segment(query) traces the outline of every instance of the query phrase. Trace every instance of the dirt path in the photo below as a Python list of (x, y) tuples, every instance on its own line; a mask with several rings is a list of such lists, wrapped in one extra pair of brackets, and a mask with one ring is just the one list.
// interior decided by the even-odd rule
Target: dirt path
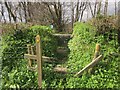
[(54, 69), (55, 72), (66, 73), (67, 71), (67, 69), (64, 65), (65, 62), (67, 61), (69, 53), (68, 43), (71, 38), (71, 34), (55, 34), (53, 35), (57, 38), (58, 42), (58, 46), (56, 51), (58, 60), (60, 61), (58, 62), (62, 62), (58, 65), (56, 65), (56, 67)]

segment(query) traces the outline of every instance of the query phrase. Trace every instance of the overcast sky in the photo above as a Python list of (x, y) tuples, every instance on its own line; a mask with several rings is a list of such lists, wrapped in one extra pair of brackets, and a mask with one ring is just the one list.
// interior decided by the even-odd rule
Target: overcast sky
[[(113, 0), (108, 0), (108, 14), (111, 15), (115, 13), (115, 3), (114, 2), (116, 1), (117, 3), (117, 5), (120, 0)], [(91, 18), (92, 17), (89, 9), (89, 12), (87, 9), (84, 13), (83, 18), (84, 21), (88, 18), (86, 17)], [(61, 1), (68, 2), (74, 1), (74, 2), (78, 0), (59, 0)], [(13, 1), (11, 2), (15, 1), (13, 2), (20, 1), (27, 1), (25, 0), (7, 0), (9, 1)], [(31, 2), (36, 1), (44, 1), (42, 0), (26, 0), (29, 1), (33, 1)], [(106, 0), (102, 0), (102, 4), (103, 6), (102, 7), (104, 7), (105, 1)], [(94, 2), (96, 0), (86, 0), (89, 1)], [(52, 0), (43, 0), (47, 2), (48, 1), (54, 1)], [(80, 1), (87, 1), (85, 0), (79, 0)], [(1, 1), (5, 2), (4, 1), (6, 0), (0, 0)], [(118, 10), (118, 5), (117, 8)], [(58, 0), (54, 0), (56, 1)], [(103, 8), (102, 9), (103, 12)], [(0, 9), (1, 9), (1, 8), (0, 7)], [(7, 13), (6, 12), (6, 14), (7, 14)]]

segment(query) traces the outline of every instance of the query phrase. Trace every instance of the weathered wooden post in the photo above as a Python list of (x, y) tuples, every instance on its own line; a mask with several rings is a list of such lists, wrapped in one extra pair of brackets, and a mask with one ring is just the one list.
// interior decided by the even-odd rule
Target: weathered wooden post
[(100, 44), (96, 44), (95, 52), (93, 60), (97, 58), (99, 56), (100, 50)]
[[(95, 53), (93, 59), (94, 60), (99, 56), (100, 52), (100, 44), (96, 44), (95, 51)], [(91, 73), (93, 70), (91, 67), (88, 72)]]
[[(38, 84), (39, 88), (42, 88), (42, 56), (41, 43), (40, 37), (38, 34), (35, 38), (36, 42), (36, 53), (35, 54), (37, 55), (34, 55), (34, 53), (33, 46), (32, 46), (29, 44), (27, 45), (28, 49), (28, 54), (24, 54), (24, 58), (26, 58), (30, 61), (28, 61), (29, 65), (29, 68), (33, 70), (37, 69), (34, 67), (32, 67), (32, 63), (31, 58), (33, 60), (37, 60), (37, 65), (38, 79)], [(45, 58), (46, 58), (46, 57), (45, 56)]]
[(36, 37), (36, 54), (37, 58), (36, 56), (37, 60), (37, 64), (38, 78), (38, 82), (39, 88), (42, 88), (42, 56), (41, 47), (41, 43), (40, 36), (38, 34)]

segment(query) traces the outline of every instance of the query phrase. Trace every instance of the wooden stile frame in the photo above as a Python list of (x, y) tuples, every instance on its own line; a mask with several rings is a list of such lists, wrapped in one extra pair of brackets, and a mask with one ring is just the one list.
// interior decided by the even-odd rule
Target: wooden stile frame
[(29, 44), (27, 45), (28, 49), (28, 54), (24, 54), (24, 58), (26, 58), (30, 61), (28, 61), (29, 65), (29, 68), (34, 68), (32, 67), (32, 63), (31, 59), (36, 60), (37, 60), (37, 65), (38, 79), (38, 84), (39, 88), (42, 88), (42, 55), (41, 44), (41, 40), (39, 35), (38, 34), (35, 38), (36, 42), (36, 55), (34, 55), (33, 46), (32, 46)]
[[(34, 51), (33, 47), (34, 49), (34, 47), (29, 44), (27, 46), (28, 50), (28, 54), (24, 54), (24, 58), (27, 58), (28, 60), (29, 68), (35, 68), (33, 67), (32, 66), (32, 60), (30, 59), (37, 60), (37, 65), (38, 79), (38, 84), (39, 88), (42, 88), (42, 58), (45, 62), (46, 61), (52, 62), (49, 60), (52, 59), (54, 60), (54, 58), (46, 57), (47, 56), (42, 56), (41, 41), (40, 37), (38, 34), (35, 38), (36, 42), (36, 55), (33, 54), (35, 54)], [(90, 63), (85, 67), (74, 75), (75, 76), (81, 75), (83, 72), (91, 69), (91, 71), (93, 67), (102, 59), (102, 55), (98, 56), (100, 51), (100, 45), (98, 44), (96, 44), (96, 47), (94, 57), (92, 62)]]

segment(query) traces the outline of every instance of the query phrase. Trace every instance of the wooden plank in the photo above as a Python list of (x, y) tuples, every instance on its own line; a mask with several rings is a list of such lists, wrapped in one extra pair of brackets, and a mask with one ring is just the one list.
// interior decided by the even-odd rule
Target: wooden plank
[[(94, 57), (93, 60), (97, 58), (99, 56), (100, 52), (100, 44), (96, 44)], [(93, 70), (93, 68), (90, 68), (88, 72), (91, 73)]]
[[(29, 59), (31, 58), (28, 58), (28, 66), (31, 67), (32, 63), (33, 62)], [(30, 50), (31, 44), (29, 44), (27, 45), (28, 53), (29, 54), (30, 54)]]
[(52, 57), (50, 57), (42, 56), (42, 61), (49, 62), (54, 62), (56, 59)]
[(67, 68), (66, 68), (62, 66), (58, 66), (54, 68), (54, 70), (55, 72), (67, 74)]
[(28, 69), (32, 71), (37, 71), (37, 67), (29, 67)]
[(39, 88), (42, 88), (42, 57), (41, 44), (40, 36), (38, 34), (36, 37), (36, 50), (37, 60), (37, 64), (38, 78), (38, 84)]
[(86, 71), (91, 68), (95, 66), (102, 58), (102, 55), (99, 56), (94, 60), (81, 70), (77, 73), (76, 72), (75, 76), (80, 75), (85, 71)]
[(28, 54), (24, 54), (24, 58), (33, 59), (37, 59), (37, 56), (35, 55)]
[(55, 36), (67, 37), (71, 37), (71, 34), (52, 34)]
[[(50, 57), (42, 56), (42, 61), (47, 62), (54, 62), (56, 59), (52, 57)], [(37, 56), (35, 55), (28, 54), (24, 54), (24, 58), (33, 59), (33, 60), (37, 60)]]
[(31, 46), (31, 54), (34, 55), (34, 46)]

